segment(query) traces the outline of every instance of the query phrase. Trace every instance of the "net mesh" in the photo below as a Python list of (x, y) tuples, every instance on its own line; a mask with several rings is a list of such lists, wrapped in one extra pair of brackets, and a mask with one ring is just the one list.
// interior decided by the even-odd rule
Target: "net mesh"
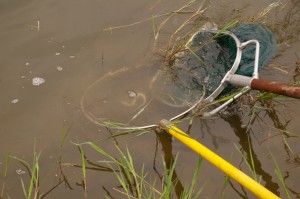
[[(262, 25), (254, 24), (243, 24), (231, 31), (239, 38), (240, 42), (244, 42), (248, 40), (254, 39), (258, 40), (260, 44), (259, 65), (259, 69), (261, 69), (266, 66), (266, 64), (270, 61), (274, 54), (276, 49), (276, 41), (275, 37), (271, 31), (266, 27)], [(236, 73), (242, 75), (251, 76), (253, 72), (254, 59), (255, 47), (254, 45), (248, 47), (244, 50), (239, 68)]]
[[(224, 34), (217, 34), (210, 32), (200, 32), (195, 35), (185, 51), (185, 52), (177, 54), (173, 65), (165, 68), (157, 74), (156, 82), (153, 83), (153, 94), (166, 104), (173, 105), (184, 105), (193, 103), (205, 92), (206, 96), (210, 95), (220, 84), (227, 71), (231, 68), (236, 57), (236, 42), (231, 36)], [(262, 25), (252, 24), (244, 24), (238, 26), (231, 30), (238, 38), (242, 42), (254, 39), (260, 41), (259, 69), (262, 69), (270, 60), (274, 54), (276, 46), (276, 41), (271, 31)], [(250, 76), (252, 75), (254, 69), (255, 49), (255, 45), (248, 45), (243, 51), (242, 58), (238, 69), (236, 73), (241, 75)], [(230, 86), (222, 92), (228, 92), (232, 87)]]

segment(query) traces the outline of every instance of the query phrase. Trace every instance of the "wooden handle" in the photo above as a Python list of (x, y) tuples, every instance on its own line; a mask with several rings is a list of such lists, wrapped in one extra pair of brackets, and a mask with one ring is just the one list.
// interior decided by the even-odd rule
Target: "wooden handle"
[(251, 82), (251, 87), (252, 89), (264, 91), (282, 95), (291, 97), (295, 98), (300, 99), (300, 87), (297, 87), (286, 84), (270, 81), (258, 79), (253, 79)]

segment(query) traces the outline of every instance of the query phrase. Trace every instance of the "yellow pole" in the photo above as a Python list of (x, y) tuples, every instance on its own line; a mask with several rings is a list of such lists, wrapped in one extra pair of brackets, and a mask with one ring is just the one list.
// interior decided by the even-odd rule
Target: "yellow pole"
[(167, 130), (169, 134), (176, 138), (193, 150), (205, 159), (207, 160), (219, 169), (225, 173), (244, 187), (246, 188), (255, 195), (260, 198), (267, 199), (279, 199), (279, 197), (274, 194), (270, 191), (254, 180), (244, 173), (216, 154), (200, 143), (176, 127), (166, 120), (162, 120), (160, 123), (160, 128)]

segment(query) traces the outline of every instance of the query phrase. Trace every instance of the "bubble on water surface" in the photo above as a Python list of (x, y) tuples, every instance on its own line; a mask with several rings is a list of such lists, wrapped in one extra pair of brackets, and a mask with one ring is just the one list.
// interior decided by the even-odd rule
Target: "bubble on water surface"
[(45, 79), (38, 77), (34, 77), (32, 80), (32, 85), (36, 86), (40, 86), (41, 84), (45, 83)]
[(25, 171), (21, 169), (17, 169), (16, 172), (19, 176), (20, 175), (27, 173)]
[(62, 71), (64, 69), (60, 66), (55, 67), (57, 68), (57, 71)]
[(19, 102), (19, 99), (14, 99), (10, 102), (14, 104), (15, 104)]
[(128, 96), (132, 98), (136, 97), (138, 95), (133, 91), (129, 90), (128, 92)]

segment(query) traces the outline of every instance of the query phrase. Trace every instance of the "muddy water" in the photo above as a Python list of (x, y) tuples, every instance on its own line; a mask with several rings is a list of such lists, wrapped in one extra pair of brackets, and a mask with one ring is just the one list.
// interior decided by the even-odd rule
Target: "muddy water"
[[(81, 107), (84, 94), (89, 90), (89, 99), (93, 100), (85, 110), (92, 112), (101, 105), (113, 101), (108, 94), (121, 93), (125, 95), (125, 104), (130, 102), (131, 96), (143, 92), (146, 100), (152, 99), (147, 82), (163, 64), (161, 56), (168, 38), (179, 27), (185, 16), (180, 14), (172, 18), (162, 30), (159, 42), (154, 46), (152, 22), (148, 20), (132, 25), (136, 22), (179, 9), (187, 2), (164, 0), (159, 0), (148, 3), (140, 1), (122, 1), (121, 3), (112, 1), (59, 1), (55, 0), (39, 1), (11, 1), (1, 0), (0, 5), (0, 93), (0, 132), (1, 136), (0, 153), (1, 184), (4, 184), (4, 193), (12, 198), (22, 198), (20, 177), (28, 181), (28, 171), (15, 161), (11, 160), (6, 178), (3, 176), (6, 152), (31, 162), (34, 148), (41, 153), (40, 164), (41, 192), (45, 193), (58, 183), (61, 178), (66, 180), (48, 194), (48, 198), (84, 198), (81, 168), (70, 165), (81, 164), (81, 158), (77, 148), (71, 142), (96, 141), (110, 135), (108, 130), (92, 122), (86, 115)], [(249, 169), (234, 144), (240, 149), (246, 158), (253, 156), (256, 173), (261, 179), (261, 183), (275, 193), (285, 198), (285, 193), (274, 171), (275, 166), (269, 151), (275, 156), (292, 199), (299, 198), (299, 170), (299, 139), (294, 135), (299, 135), (299, 126), (300, 101), (284, 98), (273, 101), (256, 102), (255, 109), (250, 110), (247, 105), (249, 97), (245, 97), (242, 101), (234, 105), (218, 116), (209, 120), (196, 119), (190, 129), (186, 123), (180, 124), (181, 129), (189, 131), (191, 135), (250, 175)], [(254, 22), (266, 24), (275, 33), (278, 43), (276, 56), (260, 75), (267, 79), (287, 82), (300, 80), (296, 68), (300, 55), (299, 23), (300, 6), (298, 1), (278, 2), (266, 1), (210, 1), (202, 6), (209, 8), (204, 12), (205, 18), (221, 26), (239, 16), (244, 22)], [(179, 142), (173, 140), (164, 133), (152, 132), (138, 137), (124, 136), (116, 139), (121, 147), (127, 145), (139, 169), (143, 163), (147, 172), (158, 179), (163, 167), (162, 159), (168, 163), (180, 152), (176, 171), (179, 181), (175, 187), (174, 197), (180, 194), (184, 186), (190, 183), (197, 163), (197, 156)], [(121, 198), (112, 188), (119, 185), (115, 176), (96, 162), (104, 158), (87, 149), (87, 159), (93, 163), (87, 174), (87, 196), (93, 198), (109, 194)], [(219, 198), (222, 194), (225, 175), (204, 161), (200, 171), (199, 186), (205, 185), (202, 195), (209, 198)], [(224, 192), (227, 198), (255, 198), (231, 180)], [(116, 154), (113, 139), (97, 142), (104, 149), (113, 155)], [(111, 75), (108, 82), (89, 88), (110, 72), (123, 69), (127, 69), (118, 76)], [(173, 109), (166, 110), (162, 107), (153, 107), (154, 112), (166, 112), (171, 115), (176, 114)], [(61, 151), (61, 132), (64, 128), (68, 133)], [(117, 109), (119, 116), (127, 117), (127, 113), (133, 109)], [(147, 117), (157, 122), (163, 116), (152, 113)], [(108, 30), (103, 30), (112, 27), (130, 25), (132, 26)], [(196, 10), (202, 2), (198, 1), (190, 10)], [(164, 18), (158, 18), (155, 24), (157, 27)], [(247, 131), (247, 123), (252, 120), (252, 126)], [(59, 167), (60, 157), (63, 167)], [(101, 97), (100, 92), (108, 93)], [(254, 149), (249, 151), (249, 145)]]

